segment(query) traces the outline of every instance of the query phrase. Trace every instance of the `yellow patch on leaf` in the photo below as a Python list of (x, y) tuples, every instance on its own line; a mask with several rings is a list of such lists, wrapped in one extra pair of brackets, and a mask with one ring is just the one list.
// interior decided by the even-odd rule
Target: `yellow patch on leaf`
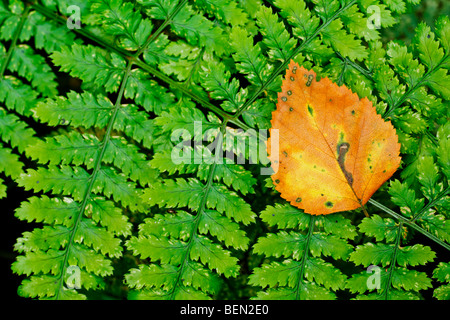
[(267, 142), (269, 158), (275, 173), (272, 177), (275, 187), (288, 202), (310, 214), (319, 215), (355, 209), (364, 205), (381, 185), (393, 175), (400, 163), (400, 146), (396, 132), (390, 121), (384, 121), (367, 98), (361, 99), (344, 85), (340, 87), (326, 78), (317, 81), (315, 72), (306, 70), (292, 60), (282, 85), (282, 92), (278, 94), (277, 108), (272, 114), (271, 137), (274, 129), (278, 129), (279, 141), (277, 154), (271, 154), (271, 138)]

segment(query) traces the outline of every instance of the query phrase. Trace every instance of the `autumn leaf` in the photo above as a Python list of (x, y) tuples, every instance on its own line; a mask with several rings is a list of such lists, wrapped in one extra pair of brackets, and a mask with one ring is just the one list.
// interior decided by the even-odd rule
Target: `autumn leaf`
[[(267, 142), (269, 158), (275, 172), (272, 177), (276, 189), (281, 193), (281, 197), (310, 214), (317, 215), (356, 209), (363, 206), (383, 183), (393, 175), (400, 163), (400, 145), (394, 128), (389, 121), (384, 121), (367, 98), (361, 99), (345, 86), (339, 86), (326, 78), (317, 81), (315, 72), (307, 70), (291, 61), (278, 98), (277, 108), (272, 114), (271, 138)], [(279, 144), (275, 144), (278, 150), (272, 145), (276, 128), (278, 130)]]

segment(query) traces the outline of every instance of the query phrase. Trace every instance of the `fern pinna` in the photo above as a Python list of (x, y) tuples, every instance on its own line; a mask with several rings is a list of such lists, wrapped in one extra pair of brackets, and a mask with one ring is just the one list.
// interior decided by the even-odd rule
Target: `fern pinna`
[[(5, 179), (36, 193), (17, 208), (15, 214), (21, 220), (40, 222), (42, 226), (21, 235), (14, 248), (19, 254), (11, 269), (25, 278), (19, 289), (20, 296), (36, 298), (73, 299), (98, 297), (94, 291), (131, 299), (208, 299), (212, 298), (301, 299), (367, 298), (384, 299), (417, 299), (435, 283), (434, 298), (449, 299), (448, 261), (419, 241), (425, 238), (444, 250), (450, 250), (448, 218), (449, 138), (448, 114), (449, 20), (445, 15), (437, 20), (434, 29), (421, 22), (410, 47), (398, 42), (382, 43), (381, 30), (395, 25), (401, 15), (417, 4), (418, 0), (386, 1), (372, 0), (308, 1), (278, 0), (272, 1), (102, 0), (86, 1), (47, 0), (25, 1), (12, 0), (0, 2), (0, 140), (0, 171)], [(284, 72), (291, 59), (372, 101), (380, 115), (394, 123), (402, 148), (402, 166), (398, 173), (372, 197), (367, 208), (371, 216), (363, 219), (360, 211), (313, 217), (282, 201), (268, 178), (264, 144)], [(57, 72), (82, 80), (82, 87), (67, 92), (55, 81)], [(370, 286), (368, 269), (379, 271), (380, 285)], [(435, 262), (436, 268), (428, 274), (414, 267)], [(71, 22), (79, 11), (80, 28), (68, 28), (67, 19)], [(37, 125), (52, 128), (51, 134), (41, 134)], [(0, 197), (5, 196), (5, 185), (0, 183)]]

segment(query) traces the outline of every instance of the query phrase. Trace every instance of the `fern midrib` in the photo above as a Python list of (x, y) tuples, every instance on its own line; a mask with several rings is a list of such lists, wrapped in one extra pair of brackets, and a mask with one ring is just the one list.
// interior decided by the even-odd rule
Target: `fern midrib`
[(181, 263), (179, 272), (172, 291), (170, 295), (170, 300), (174, 300), (176, 290), (179, 285), (180, 280), (188, 261), (190, 255), (190, 251), (193, 243), (198, 235), (198, 230), (199, 224), (201, 220), (202, 215), (205, 214), (206, 208), (206, 204), (209, 193), (212, 187), (213, 180), (216, 167), (218, 163), (219, 158), (222, 151), (223, 139), (226, 129), (227, 122), (225, 121), (222, 126), (219, 134), (217, 146), (214, 163), (210, 166), (208, 176), (207, 182), (204, 188), (204, 193), (200, 203), (198, 212), (195, 218), (195, 222), (190, 235), (185, 253)]
[(373, 71), (369, 70), (366, 70), (366, 69), (355, 62), (347, 58), (344, 58), (338, 51), (334, 51), (334, 52), (346, 65), (351, 67), (355, 69), (365, 76), (365, 77), (371, 79), (373, 82), (373, 75), (372, 77)]
[(417, 220), (426, 212), (437, 203), (450, 193), (450, 187), (449, 185), (446, 189), (441, 192), (431, 201), (416, 214), (411, 220), (411, 222), (415, 222)]
[(173, 22), (172, 21), (172, 20), (184, 6), (188, 1), (189, 0), (183, 0), (182, 2), (178, 4), (176, 8), (171, 12), (160, 26), (147, 40), (142, 47), (138, 50), (134, 56), (137, 59), (144, 51), (148, 46), (150, 44), (157, 39), (157, 38), (167, 26), (168, 25)]
[(306, 243), (304, 246), (304, 250), (302, 260), (301, 269), (300, 269), (298, 281), (296, 287), (296, 300), (299, 300), (300, 296), (300, 292), (301, 284), (303, 280), (305, 270), (306, 262), (308, 258), (309, 252), (309, 247), (313, 232), (314, 226), (314, 219), (317, 217), (313, 215), (310, 215), (309, 227), (307, 236)]
[(16, 50), (17, 43), (20, 35), (23, 29), (25, 23), (28, 18), (29, 10), (30, 12), (30, 8), (28, 5), (23, 13), (22, 13), (20, 21), (18, 26), (17, 26), (13, 37), (5, 59), (0, 69), (0, 81), (2, 81), (8, 65), (9, 64), (12, 57), (13, 52)]
[(190, 72), (189, 75), (184, 82), (187, 85), (189, 85), (191, 81), (192, 77), (195, 73), (196, 68), (198, 67), (200, 62), (203, 60), (203, 56), (205, 52), (205, 48), (203, 47), (200, 51), (193, 64)]
[(389, 292), (391, 285), (392, 278), (395, 267), (397, 256), (399, 250), (400, 244), (401, 234), (402, 232), (403, 222), (399, 222), (398, 229), (398, 231), (396, 239), (394, 246), (394, 251), (391, 259), (390, 264), (388, 271), (389, 275), (388, 274), (388, 279), (385, 286), (384, 291), (384, 300), (388, 300)]
[(231, 115), (202, 98), (191, 91), (191, 89), (188, 89), (183, 85), (167, 76), (161, 72), (148, 65), (144, 62), (140, 60), (136, 60), (134, 64), (140, 67), (154, 76), (167, 83), (171, 87), (173, 87), (181, 91), (181, 92), (195, 101), (203, 107), (208, 109), (212, 111), (221, 117), (224, 121), (228, 121), (236, 125), (245, 130), (249, 130), (251, 127), (247, 125), (240, 120), (235, 118)]
[(69, 257), (70, 249), (74, 244), (74, 241), (77, 230), (85, 211), (97, 176), (101, 168), (102, 160), (108, 144), (111, 137), (111, 133), (116, 116), (121, 106), (121, 102), (124, 92), (126, 83), (130, 73), (133, 64), (130, 60), (128, 64), (118, 95), (113, 113), (109, 121), (103, 141), (101, 150), (97, 157), (93, 171), (90, 178), (90, 182), (84, 196), (77, 216), (74, 222), (73, 230), (71, 232), (70, 238), (64, 254), (64, 260), (61, 267), (59, 282), (59, 289), (56, 293), (55, 299), (59, 299), (59, 295), (63, 288), (63, 283)]
[(125, 30), (125, 36), (131, 40), (136, 45), (138, 45), (138, 42), (135, 37), (133, 33), (130, 32), (127, 26), (120, 18), (116, 13), (116, 11), (111, 8), (112, 7), (108, 5), (110, 4), (108, 1), (102, 0), (102, 3), (106, 5), (114, 17), (116, 22)]
[(235, 113), (231, 119), (234, 120), (238, 118), (256, 99), (260, 94), (266, 90), (266, 89), (274, 80), (280, 73), (284, 71), (290, 62), (291, 59), (297, 55), (314, 39), (319, 35), (321, 31), (327, 27), (331, 22), (338, 18), (340, 14), (355, 4), (358, 1), (353, 0), (345, 6), (341, 8), (328, 20), (316, 29), (316, 31), (308, 38), (295, 50), (291, 53), (287, 60), (282, 63), (269, 77), (267, 80), (239, 110)]
[(397, 213), (386, 207), (380, 203), (372, 199), (369, 199), (368, 202), (380, 209), (401, 222), (408, 225), (410, 227), (421, 233), (430, 239), (439, 244), (445, 248), (450, 251), (450, 245), (446, 243), (421, 227), (419, 226), (414, 222)]
[(407, 98), (419, 88), (426, 82), (428, 77), (429, 77), (434, 73), (442, 67), (440, 67), (450, 56), (449, 54), (445, 54), (441, 60), (434, 68), (430, 68), (415, 85), (415, 86), (409, 88), (402, 96), (399, 100), (393, 107), (389, 109), (383, 117), (384, 118), (386, 119), (390, 117), (395, 110), (404, 103)]

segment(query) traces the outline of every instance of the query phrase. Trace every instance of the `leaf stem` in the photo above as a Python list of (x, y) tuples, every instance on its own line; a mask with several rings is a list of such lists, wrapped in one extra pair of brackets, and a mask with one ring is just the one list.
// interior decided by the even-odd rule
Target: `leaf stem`
[(365, 205), (364, 206), (361, 202), (361, 207), (365, 216), (369, 218), (370, 217), (366, 208)]
[(89, 184), (86, 190), (78, 213), (74, 223), (64, 256), (64, 260), (61, 266), (59, 281), (59, 289), (56, 294), (55, 299), (59, 299), (59, 295), (63, 288), (63, 282), (70, 253), (70, 249), (74, 242), (78, 227), (86, 209), (96, 178), (100, 170), (103, 157), (109, 142), (113, 125), (121, 105), (121, 100), (124, 93), (126, 83), (130, 74), (131, 68), (133, 63), (129, 61), (118, 95), (113, 112), (109, 120), (105, 135), (101, 144), (102, 147), (97, 157), (92, 174), (91, 175)]

